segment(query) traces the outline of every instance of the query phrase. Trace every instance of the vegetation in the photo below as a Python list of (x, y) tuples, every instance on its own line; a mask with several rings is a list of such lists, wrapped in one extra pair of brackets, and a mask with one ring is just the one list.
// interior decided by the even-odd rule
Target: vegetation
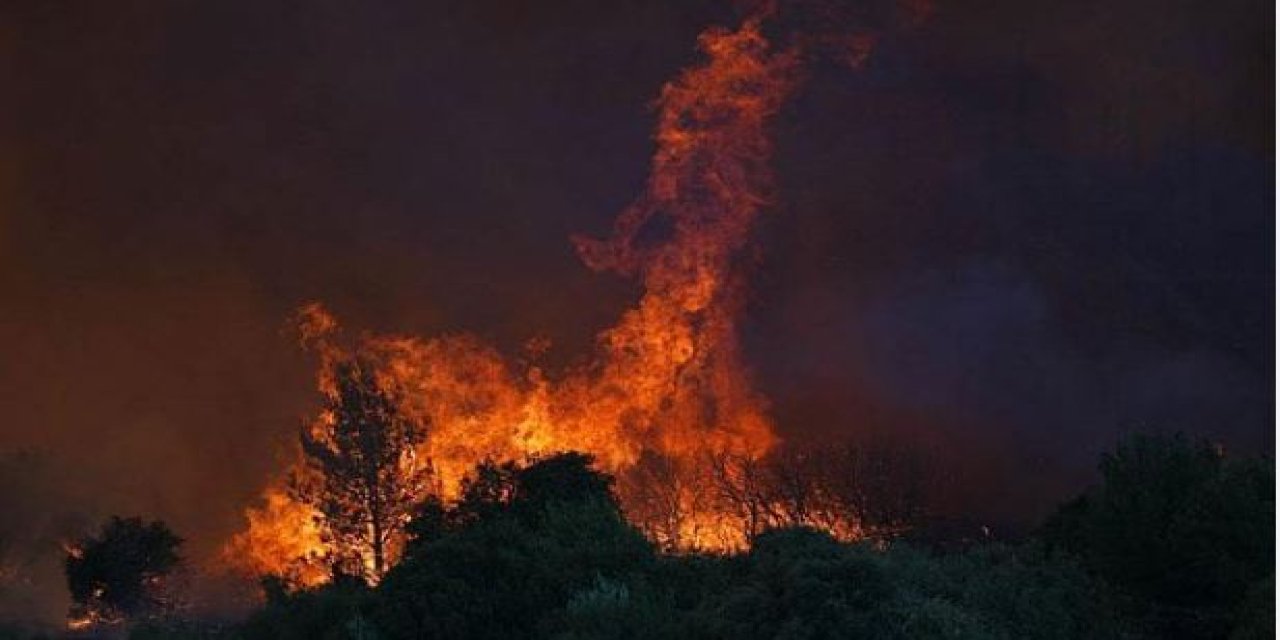
[(173, 604), (166, 580), (181, 561), (177, 549), (183, 541), (161, 522), (144, 523), (140, 518), (112, 517), (96, 536), (88, 536), (70, 546), (65, 563), (67, 583), (73, 603), (69, 618), (87, 623), (115, 623), (127, 620), (140, 620), (166, 613)]
[(1102, 483), (1060, 508), (1033, 537), (1013, 546), (989, 541), (927, 548), (903, 542), (842, 543), (820, 529), (801, 526), (767, 528), (753, 537), (748, 551), (731, 555), (667, 554), (623, 517), (613, 492), (613, 478), (594, 470), (591, 457), (571, 452), (519, 464), (484, 462), (475, 469), (456, 503), (428, 499), (417, 504), (402, 559), (376, 585), (348, 575), (318, 589), (288, 592), (277, 581), (265, 583), (266, 602), (246, 620), (232, 626), (203, 626), (188, 619), (135, 626), (134, 639), (199, 638), (230, 640), (337, 638), (544, 638), (561, 640), (698, 638), (775, 639), (807, 638), (948, 639), (1245, 639), (1274, 637), (1274, 466), (1268, 459), (1230, 460), (1219, 449), (1181, 437), (1132, 437), (1102, 459)]
[(352, 580), (297, 594), (275, 593), (264, 608), (228, 636), (247, 639), (271, 638), (355, 637), (356, 625), (370, 638), (815, 638), (838, 637), (901, 638), (1119, 638), (1122, 633), (1102, 589), (1074, 562), (1038, 548), (985, 547), (954, 556), (936, 556), (907, 547), (843, 544), (817, 529), (774, 529), (757, 536), (749, 552), (735, 556), (665, 555), (623, 518), (612, 495), (609, 478), (591, 469), (588, 456), (566, 454), (526, 464), (481, 464), (458, 504), (425, 503), (405, 558), (373, 589)]
[(403, 530), (412, 509), (423, 494), (431, 472), (429, 466), (415, 459), (414, 450), (426, 438), (425, 428), (399, 410), (397, 398), (379, 385), (370, 368), (352, 360), (334, 366), (333, 389), (327, 394), (320, 422), (301, 430), (300, 441), (308, 469), (294, 478), (291, 489), (295, 497), (325, 516), (319, 521), (327, 538), (338, 543), (333, 548), (351, 551), (350, 557), (336, 559), (337, 570), (377, 580), (384, 574), (403, 536)]
[(1247, 619), (1261, 615), (1256, 602), (1274, 593), (1275, 537), (1274, 461), (1257, 459), (1229, 460), (1220, 449), (1203, 442), (1195, 443), (1184, 437), (1136, 436), (1122, 443), (1116, 452), (1104, 456), (1100, 468), (1104, 482), (1062, 508), (1045, 525), (1043, 535), (1048, 544), (1076, 554), (1090, 571), (1125, 593), (1129, 612), (1160, 638), (1222, 638), (1238, 626), (1243, 634)]

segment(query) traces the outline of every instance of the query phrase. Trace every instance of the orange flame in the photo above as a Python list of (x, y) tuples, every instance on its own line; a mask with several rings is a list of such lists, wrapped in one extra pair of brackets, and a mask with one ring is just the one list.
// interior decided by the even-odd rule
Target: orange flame
[[(800, 81), (800, 48), (774, 49), (762, 33), (762, 22), (772, 11), (764, 8), (734, 31), (713, 27), (698, 38), (707, 61), (683, 72), (661, 90), (655, 154), (645, 192), (618, 217), (611, 239), (572, 239), (588, 267), (640, 277), (644, 290), (639, 302), (599, 336), (594, 361), (551, 377), (535, 366), (517, 365), (474, 337), (463, 335), (428, 338), (385, 336), (365, 337), (351, 350), (337, 344), (337, 322), (316, 304), (303, 309), (299, 323), (303, 340), (322, 355), (320, 389), (331, 394), (330, 364), (354, 351), (379, 365), (379, 383), (398, 390), (405, 411), (429, 424), (429, 437), (418, 453), (434, 465), (444, 498), (455, 497), (460, 480), (479, 460), (513, 460), (535, 454), (577, 449), (595, 455), (602, 468), (618, 476), (621, 499), (630, 517), (661, 543), (671, 547), (723, 549), (741, 546), (745, 538), (707, 488), (709, 456), (760, 457), (777, 442), (765, 400), (754, 388), (739, 347), (737, 317), (741, 302), (741, 263), (752, 225), (769, 199), (772, 183), (768, 124)], [(225, 558), (251, 573), (285, 575), (304, 585), (325, 580), (309, 561), (326, 555), (312, 512), (274, 487), (266, 492), (264, 506), (248, 510), (248, 529), (230, 542)], [(669, 238), (647, 247), (641, 240), (647, 224), (669, 225)], [(858, 40), (853, 48), (859, 61), (870, 41)]]
[(256, 576), (277, 575), (293, 585), (307, 587), (322, 584), (330, 578), (330, 572), (324, 561), (329, 552), (323, 542), (317, 516), (311, 508), (294, 500), (282, 490), (273, 486), (264, 492), (262, 505), (247, 511), (248, 528), (233, 538), (222, 551), (223, 560), (248, 575)]

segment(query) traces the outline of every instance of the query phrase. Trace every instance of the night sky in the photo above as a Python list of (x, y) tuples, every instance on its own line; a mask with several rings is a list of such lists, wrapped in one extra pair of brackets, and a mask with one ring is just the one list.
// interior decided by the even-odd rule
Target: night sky
[[(601, 234), (644, 184), (651, 150), (652, 102), (663, 82), (696, 59), (695, 35), (711, 24), (734, 24), (729, 2), (276, 2), (63, 2), (8, 0), (0, 12), (0, 451), (32, 450), (39, 459), (12, 492), (59, 497), (25, 507), (51, 531), (69, 514), (139, 512), (168, 519), (200, 555), (241, 526), (240, 513), (279, 464), (286, 444), (314, 403), (313, 365), (287, 330), (288, 317), (301, 303), (321, 299), (350, 329), (425, 335), (468, 330), (513, 352), (531, 336), (551, 337), (553, 363), (574, 363), (637, 294), (636, 283), (582, 267), (567, 238), (574, 232)], [(757, 377), (786, 438), (875, 433), (908, 438), (944, 457), (959, 476), (956, 509), (1012, 520), (1034, 518), (1088, 480), (1097, 455), (1128, 430), (1182, 429), (1252, 451), (1274, 448), (1274, 7), (1259, 0), (939, 3), (928, 23), (886, 36), (860, 72), (821, 66), (777, 121), (777, 199), (761, 227), (744, 339)]]

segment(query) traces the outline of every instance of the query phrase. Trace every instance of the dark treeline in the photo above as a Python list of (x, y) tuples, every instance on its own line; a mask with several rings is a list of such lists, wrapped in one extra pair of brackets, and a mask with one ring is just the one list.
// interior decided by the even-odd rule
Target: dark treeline
[(1237, 639), (1274, 637), (1274, 464), (1270, 458), (1230, 458), (1214, 446), (1179, 436), (1136, 436), (1102, 458), (1100, 483), (1060, 508), (1034, 534), (1014, 544), (978, 539), (967, 544), (921, 546), (888, 535), (857, 543), (842, 543), (818, 528), (763, 522), (746, 551), (725, 555), (667, 553), (623, 517), (610, 477), (593, 469), (590, 457), (572, 452), (524, 463), (478, 465), (456, 503), (431, 498), (415, 506), (403, 558), (372, 587), (363, 578), (341, 575), (322, 589), (290, 591), (278, 579), (264, 582), (264, 603), (247, 618), (232, 624), (185, 619), (179, 609), (156, 610), (133, 624), (128, 637), (139, 639), (202, 638), (233, 640), (339, 638), (870, 638)]

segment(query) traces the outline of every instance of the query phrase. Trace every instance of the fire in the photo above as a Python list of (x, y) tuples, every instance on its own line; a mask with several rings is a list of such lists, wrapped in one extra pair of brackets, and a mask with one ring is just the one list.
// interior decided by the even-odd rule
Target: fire
[(314, 586), (325, 583), (331, 576), (324, 560), (328, 553), (313, 511), (307, 506), (292, 500), (284, 490), (273, 486), (264, 492), (262, 506), (247, 510), (248, 529), (235, 537), (223, 550), (223, 560), (249, 575), (260, 576), (272, 575), (280, 577), (296, 586)]
[(95, 618), (86, 616), (84, 617), (72, 617), (67, 620), (66, 625), (67, 629), (71, 631), (78, 631), (88, 629), (100, 623), (100, 621)]
[[(508, 460), (571, 449), (593, 454), (601, 467), (619, 477), (619, 492), (629, 516), (660, 543), (673, 548), (727, 549), (742, 546), (745, 536), (710, 487), (711, 461), (719, 455), (758, 460), (778, 444), (765, 397), (756, 391), (740, 350), (737, 319), (743, 302), (742, 271), (750, 230), (771, 196), (769, 124), (802, 77), (802, 42), (778, 48), (767, 40), (762, 26), (775, 12), (766, 6), (732, 30), (713, 28), (698, 38), (706, 59), (664, 86), (656, 103), (659, 114), (650, 174), (644, 193), (618, 216), (612, 238), (602, 239), (572, 238), (587, 266), (639, 278), (644, 288), (639, 301), (598, 337), (596, 353), (590, 364), (551, 374), (534, 365), (518, 365), (471, 335), (434, 337), (372, 336), (349, 345), (341, 341), (337, 321), (317, 304), (304, 308), (299, 323), (304, 342), (321, 356), (320, 391), (332, 394), (331, 365), (355, 353), (377, 364), (379, 384), (395, 389), (403, 400), (402, 410), (428, 424), (429, 436), (416, 455), (433, 464), (443, 498), (453, 498), (464, 475), (481, 459)], [(266, 491), (263, 505), (248, 511), (248, 528), (228, 545), (225, 558), (252, 574), (282, 574), (305, 586), (327, 579), (315, 561), (327, 555), (312, 512), (278, 487)], [(645, 245), (643, 231), (654, 223), (671, 229), (664, 241)], [(854, 38), (843, 53), (859, 63), (870, 41)]]

